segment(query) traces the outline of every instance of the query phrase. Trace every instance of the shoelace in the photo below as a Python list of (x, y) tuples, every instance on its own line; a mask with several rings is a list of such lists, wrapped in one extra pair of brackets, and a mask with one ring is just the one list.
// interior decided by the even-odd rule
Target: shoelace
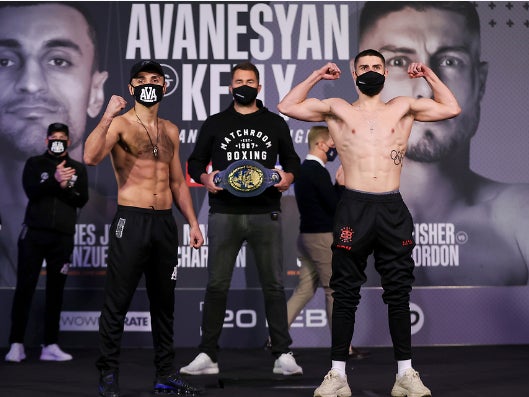
[(413, 371), (411, 375), (411, 378), (419, 378), (419, 373), (417, 371)]
[(324, 376), (324, 380), (327, 381), (331, 381), (333, 377), (338, 377), (338, 375), (333, 372), (329, 372), (328, 374)]

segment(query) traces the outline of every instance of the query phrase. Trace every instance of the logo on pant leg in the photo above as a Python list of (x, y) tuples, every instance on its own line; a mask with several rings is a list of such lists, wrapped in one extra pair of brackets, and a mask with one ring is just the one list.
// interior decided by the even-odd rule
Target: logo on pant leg
[(352, 240), (354, 233), (354, 231), (349, 226), (345, 226), (341, 228), (340, 233), (340, 241), (344, 243), (350, 243)]
[(171, 280), (175, 280), (176, 282), (177, 278), (177, 266), (175, 266), (172, 273), (171, 278)]
[(347, 226), (343, 226), (340, 230), (338, 238), (339, 242), (336, 245), (337, 248), (343, 248), (341, 249), (351, 250), (351, 246), (349, 245), (352, 241), (354, 233), (353, 229), (351, 227)]
[(122, 238), (125, 224), (126, 223), (126, 219), (122, 218), (119, 218), (115, 233), (116, 237), (118, 238)]
[(71, 263), (64, 263), (61, 269), (60, 268), (60, 273), (66, 275), (67, 275), (69, 270), (70, 264)]

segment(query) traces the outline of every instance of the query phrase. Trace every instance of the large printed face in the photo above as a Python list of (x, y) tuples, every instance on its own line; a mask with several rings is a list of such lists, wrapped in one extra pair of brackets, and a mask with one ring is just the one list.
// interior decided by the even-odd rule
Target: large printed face
[(479, 36), (466, 31), (464, 18), (451, 11), (428, 9), (421, 12), (407, 8), (391, 13), (380, 19), (360, 39), (359, 50), (370, 48), (380, 51), (385, 56), (388, 73), (381, 99), (385, 101), (397, 96), (432, 97), (432, 92), (424, 79), (410, 79), (407, 74), (408, 65), (413, 62), (421, 62), (429, 66), (454, 93), (462, 109), (462, 113), (457, 118), (435, 123), (415, 123), (408, 145), (406, 156), (412, 160), (428, 162), (437, 161), (459, 150), (464, 151), (468, 150), (469, 142), (478, 127), (480, 112), (480, 103), (484, 90), (487, 72), (487, 65), (479, 61), (480, 51)]
[(102, 86), (106, 78), (106, 73), (93, 72), (95, 48), (89, 36), (89, 27), (83, 15), (71, 7), (59, 4), (42, 4), (29, 6), (0, 8), (0, 138), (11, 152), (29, 155), (42, 151), (42, 139), (50, 123), (57, 122), (67, 124), (70, 128), (70, 136), (73, 148), (81, 142), (84, 134), (87, 113), (93, 117), (99, 112), (103, 99)]

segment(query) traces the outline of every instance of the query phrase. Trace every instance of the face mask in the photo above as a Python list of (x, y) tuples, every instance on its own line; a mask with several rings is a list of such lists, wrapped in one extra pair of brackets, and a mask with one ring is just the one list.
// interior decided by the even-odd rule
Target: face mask
[(356, 84), (361, 92), (368, 96), (374, 96), (378, 94), (382, 89), (384, 85), (385, 79), (384, 75), (373, 71), (369, 71), (357, 77)]
[(158, 103), (162, 100), (163, 96), (163, 86), (155, 84), (145, 84), (134, 87), (134, 96), (137, 102), (147, 107), (150, 107)]
[(247, 85), (243, 85), (232, 89), (234, 100), (238, 103), (242, 105), (247, 105), (251, 103), (256, 99), (258, 92), (257, 88), (251, 87)]
[(55, 156), (59, 156), (63, 154), (66, 150), (67, 146), (67, 142), (66, 140), (54, 139), (49, 139), (48, 142), (48, 150)]
[(330, 146), (326, 153), (327, 161), (331, 162), (335, 160), (338, 154), (337, 149)]

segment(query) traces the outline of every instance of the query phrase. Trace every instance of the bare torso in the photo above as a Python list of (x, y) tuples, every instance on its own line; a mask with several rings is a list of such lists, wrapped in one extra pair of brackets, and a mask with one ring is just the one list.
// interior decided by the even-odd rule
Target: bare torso
[(409, 113), (408, 102), (399, 98), (394, 99), (385, 104), (380, 102), (368, 110), (364, 106), (357, 103), (351, 104), (340, 98), (332, 98), (325, 101), (331, 106), (332, 115), (326, 118), (330, 133), (336, 145), (344, 169), (345, 183), (346, 188), (369, 192), (378, 193), (394, 191), (399, 189), (402, 164), (413, 122), (413, 118)]
[[(175, 152), (175, 143), (178, 137), (171, 136), (172, 132), (168, 126), (169, 122), (158, 118), (158, 129), (155, 124), (143, 126), (137, 119), (133, 108), (122, 116), (117, 117), (114, 121), (119, 132), (119, 140), (112, 150), (112, 162), (118, 186), (118, 204), (143, 208), (168, 209), (172, 207), (173, 198), (170, 186), (170, 165), (173, 160)], [(158, 149), (158, 156), (154, 157), (153, 148), (155, 144)], [(149, 130), (150, 140), (145, 128)]]

